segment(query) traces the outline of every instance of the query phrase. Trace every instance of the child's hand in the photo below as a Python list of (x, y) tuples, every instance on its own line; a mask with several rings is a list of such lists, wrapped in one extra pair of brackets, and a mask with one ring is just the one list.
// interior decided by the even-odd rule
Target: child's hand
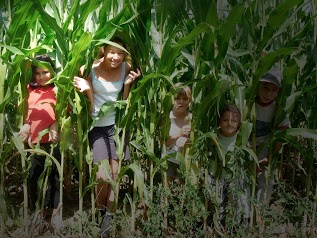
[(56, 122), (54, 123), (50, 126), (49, 137), (49, 141), (53, 142), (57, 142), (59, 138), (58, 139), (58, 135), (56, 127)]
[(185, 137), (182, 136), (180, 137), (176, 140), (176, 146), (181, 148), (184, 147), (188, 139), (189, 138)]
[(260, 165), (265, 166), (268, 164), (268, 160), (265, 156), (265, 158), (261, 159), (259, 162)]
[(80, 92), (84, 92), (84, 91), (92, 89), (91, 88), (91, 87), (88, 81), (83, 78), (82, 78), (75, 76), (73, 82), (74, 87), (78, 89)]
[(180, 135), (182, 137), (189, 137), (191, 130), (191, 129), (190, 125), (185, 125), (187, 126), (183, 126), (181, 130)]
[(18, 134), (21, 138), (23, 142), (26, 142), (28, 139), (30, 133), (30, 129), (31, 129), (29, 124), (24, 124), (20, 130)]
[(126, 76), (124, 84), (128, 86), (132, 84), (141, 74), (141, 72), (138, 68), (137, 71), (138, 72), (132, 71), (131, 70), (127, 76)]
[(259, 167), (256, 168), (256, 172), (259, 173), (261, 172), (264, 167), (268, 165), (268, 159), (267, 158), (263, 158), (263, 159), (259, 161)]

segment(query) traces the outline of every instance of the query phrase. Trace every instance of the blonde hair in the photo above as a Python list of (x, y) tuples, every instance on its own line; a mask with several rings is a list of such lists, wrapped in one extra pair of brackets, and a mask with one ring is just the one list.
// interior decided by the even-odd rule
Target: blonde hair
[(186, 95), (190, 102), (192, 101), (192, 92), (190, 87), (186, 85), (183, 85), (183, 83), (179, 82), (173, 85), (174, 98), (175, 98), (181, 95)]

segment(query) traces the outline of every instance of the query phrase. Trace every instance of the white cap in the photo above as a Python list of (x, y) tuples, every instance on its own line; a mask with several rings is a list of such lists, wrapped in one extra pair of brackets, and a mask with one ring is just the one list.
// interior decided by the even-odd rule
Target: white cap
[(272, 83), (281, 88), (282, 86), (281, 81), (282, 83), (282, 74), (280, 70), (274, 68), (270, 70), (260, 78), (260, 82), (267, 82)]

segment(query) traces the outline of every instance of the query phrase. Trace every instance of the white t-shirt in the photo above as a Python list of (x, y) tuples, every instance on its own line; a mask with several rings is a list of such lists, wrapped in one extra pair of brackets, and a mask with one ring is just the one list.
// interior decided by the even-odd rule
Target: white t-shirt
[[(238, 133), (235, 133), (235, 135), (228, 137), (223, 136), (219, 130), (219, 134), (218, 132), (217, 135), (221, 148), (216, 147), (217, 155), (218, 153), (218, 158), (221, 159), (220, 150), (221, 149), (222, 149), (223, 155), (226, 156), (228, 152), (233, 152), (235, 148), (235, 145)], [(216, 174), (216, 170), (217, 166), (216, 163), (218, 163), (216, 159), (212, 159), (210, 169), (209, 172), (213, 179)], [(228, 179), (232, 177), (231, 173), (228, 173), (224, 168), (221, 172), (220, 178), (223, 179)], [(233, 155), (230, 155), (230, 160), (234, 158)]]
[[(265, 107), (262, 106), (257, 103), (256, 104), (256, 145), (258, 146), (268, 139), (270, 133), (272, 129), (273, 120), (276, 112), (276, 102), (274, 101), (273, 103)], [(279, 125), (279, 127), (289, 126), (290, 122), (288, 117), (287, 117), (283, 119), (283, 120)]]
[(224, 136), (220, 133), (219, 132), (218, 138), (221, 146), (223, 150), (225, 156), (229, 150), (231, 153), (234, 149), (235, 143), (236, 143), (237, 133), (234, 135), (230, 137), (226, 137)]
[[(175, 116), (174, 115), (172, 110), (169, 115), (171, 122), (169, 133), (169, 136), (175, 136), (180, 134), (182, 127), (180, 127), (176, 124), (175, 120)], [(174, 153), (178, 151), (181, 152), (182, 148), (179, 148), (176, 144), (176, 142), (172, 144), (168, 146), (167, 145), (166, 152), (168, 154)], [(188, 113), (187, 117), (188, 119), (186, 124), (184, 125), (190, 125), (190, 123), (192, 119), (192, 114), (190, 113)], [(169, 158), (171, 159), (167, 159), (171, 162), (179, 164), (179, 161), (174, 158)]]

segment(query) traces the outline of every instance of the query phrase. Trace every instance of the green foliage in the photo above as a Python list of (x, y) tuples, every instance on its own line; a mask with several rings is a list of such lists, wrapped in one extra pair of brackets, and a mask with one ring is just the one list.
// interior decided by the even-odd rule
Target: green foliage
[[(74, 89), (71, 81), (83, 64), (87, 75), (101, 43), (108, 43), (112, 35), (119, 34), (127, 44), (133, 69), (140, 67), (142, 75), (138, 82), (134, 83), (128, 100), (118, 102), (117, 130), (130, 135), (130, 152), (133, 157), (122, 166), (117, 181), (112, 181), (113, 187), (119, 188), (123, 177), (129, 174), (133, 188), (123, 201), (118, 201), (118, 233), (131, 237), (159, 237), (167, 234), (170, 224), (173, 228), (170, 235), (175, 237), (213, 235), (213, 221), (208, 220), (212, 215), (205, 205), (213, 202), (206, 194), (208, 183), (202, 171), (211, 167), (220, 171), (236, 171), (243, 167), (252, 192), (251, 199), (255, 200), (255, 170), (258, 165), (257, 156), (250, 146), (255, 122), (254, 102), (257, 95), (259, 78), (275, 64), (283, 71), (283, 86), (277, 99), (278, 107), (274, 124), (278, 125), (285, 115), (290, 117), (292, 128), (282, 132), (272, 130), (272, 138), (265, 144), (271, 147), (281, 141), (285, 147), (274, 156), (273, 171), (294, 153), (301, 159), (291, 161), (293, 168), (299, 168), (305, 190), (283, 188), (283, 197), (274, 198), (284, 210), (282, 214), (269, 207), (261, 215), (267, 222), (288, 224), (289, 231), (299, 235), (300, 226), (306, 227), (315, 222), (316, 210), (313, 206), (316, 189), (315, 179), (317, 94), (316, 55), (316, 2), (311, 0), (241, 1), (194, 0), (188, 1), (146, 0), (124, 1), (35, 0), (19, 1), (4, 0), (0, 4), (0, 165), (1, 176), (0, 195), (1, 201), (8, 202), (10, 196), (4, 184), (12, 174), (11, 168), (5, 169), (10, 160), (18, 154), (21, 158), (18, 164), (22, 168), (23, 186), (25, 186), (27, 175), (26, 152), (43, 153), (40, 149), (36, 148), (25, 151), (16, 133), (22, 122), (25, 105), (26, 86), (30, 78), (30, 65), (35, 54), (48, 53), (56, 63), (57, 71), (53, 81), (58, 88), (56, 111), (61, 137), (61, 148), (68, 165), (73, 166), (79, 200), (78, 213), (65, 227), (70, 233), (85, 236), (97, 236), (97, 225), (87, 221), (89, 217), (84, 212), (84, 197), (94, 189), (96, 168), (93, 168), (88, 143), (88, 132), (94, 122), (89, 114), (89, 104), (85, 96)], [(193, 115), (191, 146), (181, 157), (183, 162), (180, 171), (187, 183), (183, 186), (173, 185), (170, 190), (166, 182), (166, 168), (165, 143), (169, 130), (169, 113), (172, 107), (173, 96), (170, 90), (172, 83), (181, 82), (192, 87), (193, 99), (190, 109)], [(217, 128), (218, 114), (223, 105), (228, 102), (235, 102), (243, 115), (236, 146), (236, 160), (242, 163), (231, 163), (224, 154), (219, 161), (215, 158), (222, 151), (218, 142), (217, 151), (210, 143), (211, 139), (216, 140), (216, 134), (211, 131)], [(261, 231), (263, 236), (272, 237), (277, 234), (270, 233), (270, 226), (261, 227), (253, 223), (250, 228), (239, 227), (237, 217), (233, 215), (235, 209), (233, 202), (228, 205), (230, 228), (221, 232), (230, 236), (235, 232), (236, 237), (244, 237)], [(124, 137), (117, 136), (116, 141), (120, 158), (123, 158)], [(0, 210), (0, 216), (7, 221), (10, 213), (2, 206)], [(59, 171), (62, 175), (63, 166), (50, 157), (58, 165)], [(0, 223), (2, 237), (4, 224)], [(104, 113), (110, 107), (104, 105)], [(92, 196), (90, 203), (94, 203)]]

